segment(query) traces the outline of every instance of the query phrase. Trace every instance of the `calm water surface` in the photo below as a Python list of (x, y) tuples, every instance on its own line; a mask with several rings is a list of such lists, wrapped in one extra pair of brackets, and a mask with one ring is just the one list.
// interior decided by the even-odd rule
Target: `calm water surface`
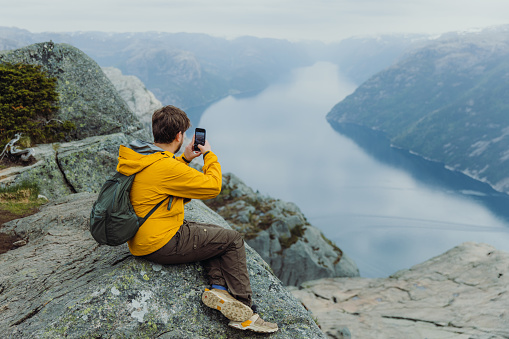
[(425, 161), (406, 152), (390, 148), (384, 139), (363, 131), (345, 130), (344, 135), (333, 130), (324, 117), (335, 104), (354, 91), (355, 86), (341, 77), (335, 65), (328, 63), (318, 63), (313, 66), (295, 70), (291, 77), (250, 98), (227, 97), (206, 109), (198, 126), (207, 128), (207, 137), (219, 157), (224, 172), (233, 172), (248, 185), (264, 194), (297, 204), (311, 224), (319, 228), (358, 264), (363, 277), (383, 277), (431, 258), (465, 241), (485, 242), (509, 252), (509, 216), (504, 214), (509, 202), (508, 196), (497, 193), (487, 186), (446, 170), (439, 164)]

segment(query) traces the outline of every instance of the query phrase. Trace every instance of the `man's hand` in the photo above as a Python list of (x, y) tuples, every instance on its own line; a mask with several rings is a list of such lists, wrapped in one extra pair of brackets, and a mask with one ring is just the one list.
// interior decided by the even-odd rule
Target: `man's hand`
[(211, 147), (207, 140), (205, 140), (205, 145), (197, 145), (200, 150), (200, 152), (194, 151), (193, 147), (195, 138), (193, 134), (193, 136), (192, 141), (186, 146), (184, 152), (184, 156), (188, 161), (192, 161), (194, 158), (198, 157), (202, 154), (204, 154), (208, 151), (211, 151)]
[(205, 140), (205, 145), (200, 145), (199, 143), (198, 147), (200, 150), (200, 154), (204, 154), (209, 151), (211, 151), (211, 147), (209, 143), (208, 144), (208, 140)]

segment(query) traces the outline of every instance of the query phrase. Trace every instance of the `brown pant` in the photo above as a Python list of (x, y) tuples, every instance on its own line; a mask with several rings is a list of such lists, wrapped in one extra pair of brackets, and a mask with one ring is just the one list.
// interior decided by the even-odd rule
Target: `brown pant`
[(216, 225), (193, 222), (185, 220), (176, 235), (161, 249), (142, 257), (148, 260), (161, 264), (180, 264), (201, 261), (209, 278), (209, 283), (219, 285), (226, 286), (234, 297), (245, 304), (251, 306), (252, 292), (247, 268), (244, 242), (239, 232), (223, 228)]

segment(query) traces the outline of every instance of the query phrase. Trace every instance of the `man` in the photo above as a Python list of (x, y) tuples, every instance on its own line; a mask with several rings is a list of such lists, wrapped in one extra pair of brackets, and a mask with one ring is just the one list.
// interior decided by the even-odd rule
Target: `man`
[[(277, 325), (263, 321), (256, 313), (256, 308), (252, 304), (252, 293), (247, 268), (244, 241), (238, 232), (214, 225), (192, 222), (184, 220), (184, 204), (193, 199), (209, 199), (218, 195), (221, 190), (222, 180), (221, 167), (207, 140), (204, 145), (198, 145), (200, 152), (193, 151), (194, 138), (180, 157), (174, 157), (183, 145), (184, 135), (190, 126), (190, 122), (185, 112), (173, 106), (166, 106), (154, 112), (152, 120), (154, 144), (141, 141), (132, 142), (128, 147), (120, 146), (117, 170), (124, 175), (136, 174), (130, 193), (131, 202), (137, 215), (143, 217), (159, 202), (168, 199), (168, 203), (163, 203), (143, 224), (133, 238), (128, 241), (129, 248), (132, 254), (160, 264), (178, 264), (202, 261), (211, 285), (202, 295), (202, 300), (207, 306), (218, 310), (230, 320), (229, 326), (243, 330), (251, 330), (257, 332), (270, 333), (278, 330)], [(189, 167), (189, 163), (202, 154), (204, 160), (203, 173)]]

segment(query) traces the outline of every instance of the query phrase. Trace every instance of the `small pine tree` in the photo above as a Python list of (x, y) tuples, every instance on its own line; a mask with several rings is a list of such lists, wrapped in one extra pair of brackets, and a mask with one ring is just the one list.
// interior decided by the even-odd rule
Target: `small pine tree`
[(15, 64), (3, 63), (0, 67), (0, 151), (17, 132), (29, 137), (31, 145), (38, 143), (48, 143), (62, 140), (71, 130), (75, 129), (74, 123), (67, 121), (63, 122), (53, 118), (55, 113), (58, 109), (58, 94), (56, 90), (56, 78), (51, 78), (38, 66), (20, 63)]

